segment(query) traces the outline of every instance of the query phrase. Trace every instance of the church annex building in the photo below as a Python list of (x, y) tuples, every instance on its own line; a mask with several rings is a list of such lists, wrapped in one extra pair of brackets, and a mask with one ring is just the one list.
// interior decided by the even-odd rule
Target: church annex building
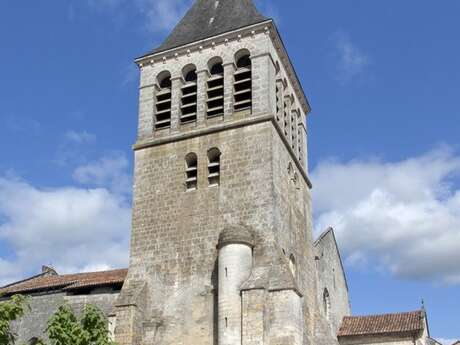
[(375, 316), (352, 316), (346, 278), (333, 230), (328, 228), (315, 242), (312, 231), (311, 186), (308, 172), (307, 117), (311, 109), (274, 21), (259, 13), (251, 0), (197, 0), (160, 47), (135, 60), (140, 70), (138, 133), (135, 148), (132, 230), (129, 268), (104, 272), (61, 275), (50, 267), (44, 267), (40, 274), (1, 288), (0, 294), (4, 300), (15, 294), (31, 295), (31, 311), (14, 326), (19, 335), (19, 344), (43, 335), (47, 319), (65, 302), (79, 312), (87, 302), (96, 305), (107, 315), (112, 338), (120, 345), (329, 345), (376, 344), (421, 345), (436, 344), (431, 339), (425, 310)]

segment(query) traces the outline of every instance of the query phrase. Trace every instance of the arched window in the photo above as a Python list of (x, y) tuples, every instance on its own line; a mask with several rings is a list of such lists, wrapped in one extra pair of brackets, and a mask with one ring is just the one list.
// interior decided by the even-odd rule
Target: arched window
[(294, 277), (296, 278), (297, 276), (297, 270), (296, 261), (294, 255), (291, 254), (289, 260), (289, 266)]
[(186, 167), (186, 190), (188, 191), (195, 190), (197, 189), (198, 181), (198, 162), (197, 155), (194, 153), (190, 153), (185, 157)]
[(278, 122), (280, 122), (282, 118), (283, 106), (283, 92), (284, 88), (282, 79), (277, 79), (276, 84), (276, 117)]
[(330, 297), (329, 293), (327, 289), (324, 289), (323, 296), (323, 302), (324, 312), (327, 319), (331, 318), (330, 317), (330, 313), (331, 305)]
[(184, 68), (182, 72), (185, 83), (181, 88), (182, 95), (181, 100), (181, 115), (180, 119), (182, 124), (196, 121), (197, 117), (197, 78), (196, 67), (193, 65), (189, 65)]
[(252, 105), (252, 68), (250, 54), (248, 50), (244, 49), (235, 54), (235, 61), (237, 69), (234, 75), (234, 110), (237, 111), (248, 109), (251, 109)]
[(155, 124), (154, 122), (155, 129), (160, 129), (169, 128), (171, 125), (171, 75), (168, 71), (164, 71), (158, 75), (157, 80), (158, 84), (158, 88), (155, 97)]
[(291, 120), (290, 118), (291, 126), (291, 147), (294, 152), (295, 152), (295, 150), (297, 142), (297, 115), (296, 110), (295, 110), (291, 112)]
[(300, 110), (297, 111), (298, 120), (298, 124), (297, 128), (298, 132), (297, 136), (298, 142), (298, 153), (299, 157), (298, 157), (300, 162), (303, 163), (304, 155), (304, 138), (305, 132), (304, 130), (302, 114)]
[(215, 57), (209, 61), (208, 66), (210, 76), (207, 82), (207, 117), (209, 118), (223, 115), (224, 111), (224, 71), (222, 59), (219, 57)]
[(220, 183), (220, 161), (221, 153), (217, 148), (213, 148), (208, 151), (208, 178), (209, 186), (218, 186)]

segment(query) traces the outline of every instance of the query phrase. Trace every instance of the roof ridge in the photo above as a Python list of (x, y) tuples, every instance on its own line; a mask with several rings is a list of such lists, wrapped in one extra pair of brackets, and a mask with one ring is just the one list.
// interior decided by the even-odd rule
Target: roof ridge
[(109, 273), (122, 271), (129, 270), (126, 268), (122, 268), (124, 269), (119, 268), (121, 269), (115, 269), (99, 271), (85, 272), (73, 273), (63, 274), (58, 276), (60, 277), (79, 276), (89, 275), (94, 274)]
[(318, 237), (316, 241), (314, 241), (313, 245), (316, 247), (330, 232), (334, 232), (334, 229), (331, 227), (329, 227), (321, 233)]
[(19, 284), (39, 278), (48, 276), (47, 273), (48, 272), (42, 272), (40, 273), (35, 275), (28, 278), (23, 279), (6, 285), (0, 287), (0, 290), (2, 290), (13, 286)]
[(242, 28), (268, 20), (268, 18), (262, 15), (257, 9), (252, 0), (227, 0), (223, 1), (209, 0), (196, 0), (186, 13), (159, 47), (148, 53), (147, 55), (161, 52), (222, 34), (234, 30)]
[(401, 312), (389, 313), (379, 314), (361, 315), (353, 315), (343, 317), (345, 318), (364, 318), (379, 317), (392, 316), (401, 315), (405, 315), (419, 313), (423, 313), (423, 311), (421, 310), (412, 310), (414, 311)]

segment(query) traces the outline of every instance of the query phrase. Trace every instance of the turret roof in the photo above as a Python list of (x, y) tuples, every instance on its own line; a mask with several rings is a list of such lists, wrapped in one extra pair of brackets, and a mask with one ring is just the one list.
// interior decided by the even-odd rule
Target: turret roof
[(252, 0), (196, 0), (194, 4), (188, 11), (182, 19), (163, 43), (150, 53), (156, 53), (174, 48), (241, 28), (262, 22), (269, 19), (259, 13)]

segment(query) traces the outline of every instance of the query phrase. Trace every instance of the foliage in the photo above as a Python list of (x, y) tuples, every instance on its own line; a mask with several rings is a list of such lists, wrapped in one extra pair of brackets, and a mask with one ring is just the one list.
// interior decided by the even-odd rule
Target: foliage
[(0, 303), (0, 345), (5, 345), (14, 344), (16, 336), (11, 329), (11, 322), (12, 322), (22, 317), (25, 313), (28, 307), (28, 303), (27, 298), (21, 295), (14, 295), (10, 300), (6, 301)]
[(102, 312), (92, 305), (87, 305), (80, 320), (75, 315), (70, 307), (66, 305), (59, 308), (53, 317), (48, 321), (47, 333), (52, 345), (109, 345), (114, 344), (109, 340), (107, 322)]
[[(86, 306), (80, 319), (77, 318), (72, 310), (67, 304), (60, 307), (56, 313), (48, 320), (47, 334), (50, 341), (51, 345), (115, 345), (109, 338), (108, 326), (106, 318), (100, 310), (94, 306), (90, 305)], [(21, 295), (15, 295), (9, 300), (0, 303), (0, 345), (14, 345), (17, 336), (11, 331), (11, 323), (23, 316), (29, 307), (27, 298)], [(42, 339), (34, 338), (34, 345), (46, 345)]]
[(95, 345), (109, 345), (113, 343), (108, 338), (109, 331), (108, 333), (107, 321), (104, 316), (99, 309), (92, 305), (87, 305), (85, 308), (84, 314), (81, 321), (82, 327), (88, 334), (90, 344)]

